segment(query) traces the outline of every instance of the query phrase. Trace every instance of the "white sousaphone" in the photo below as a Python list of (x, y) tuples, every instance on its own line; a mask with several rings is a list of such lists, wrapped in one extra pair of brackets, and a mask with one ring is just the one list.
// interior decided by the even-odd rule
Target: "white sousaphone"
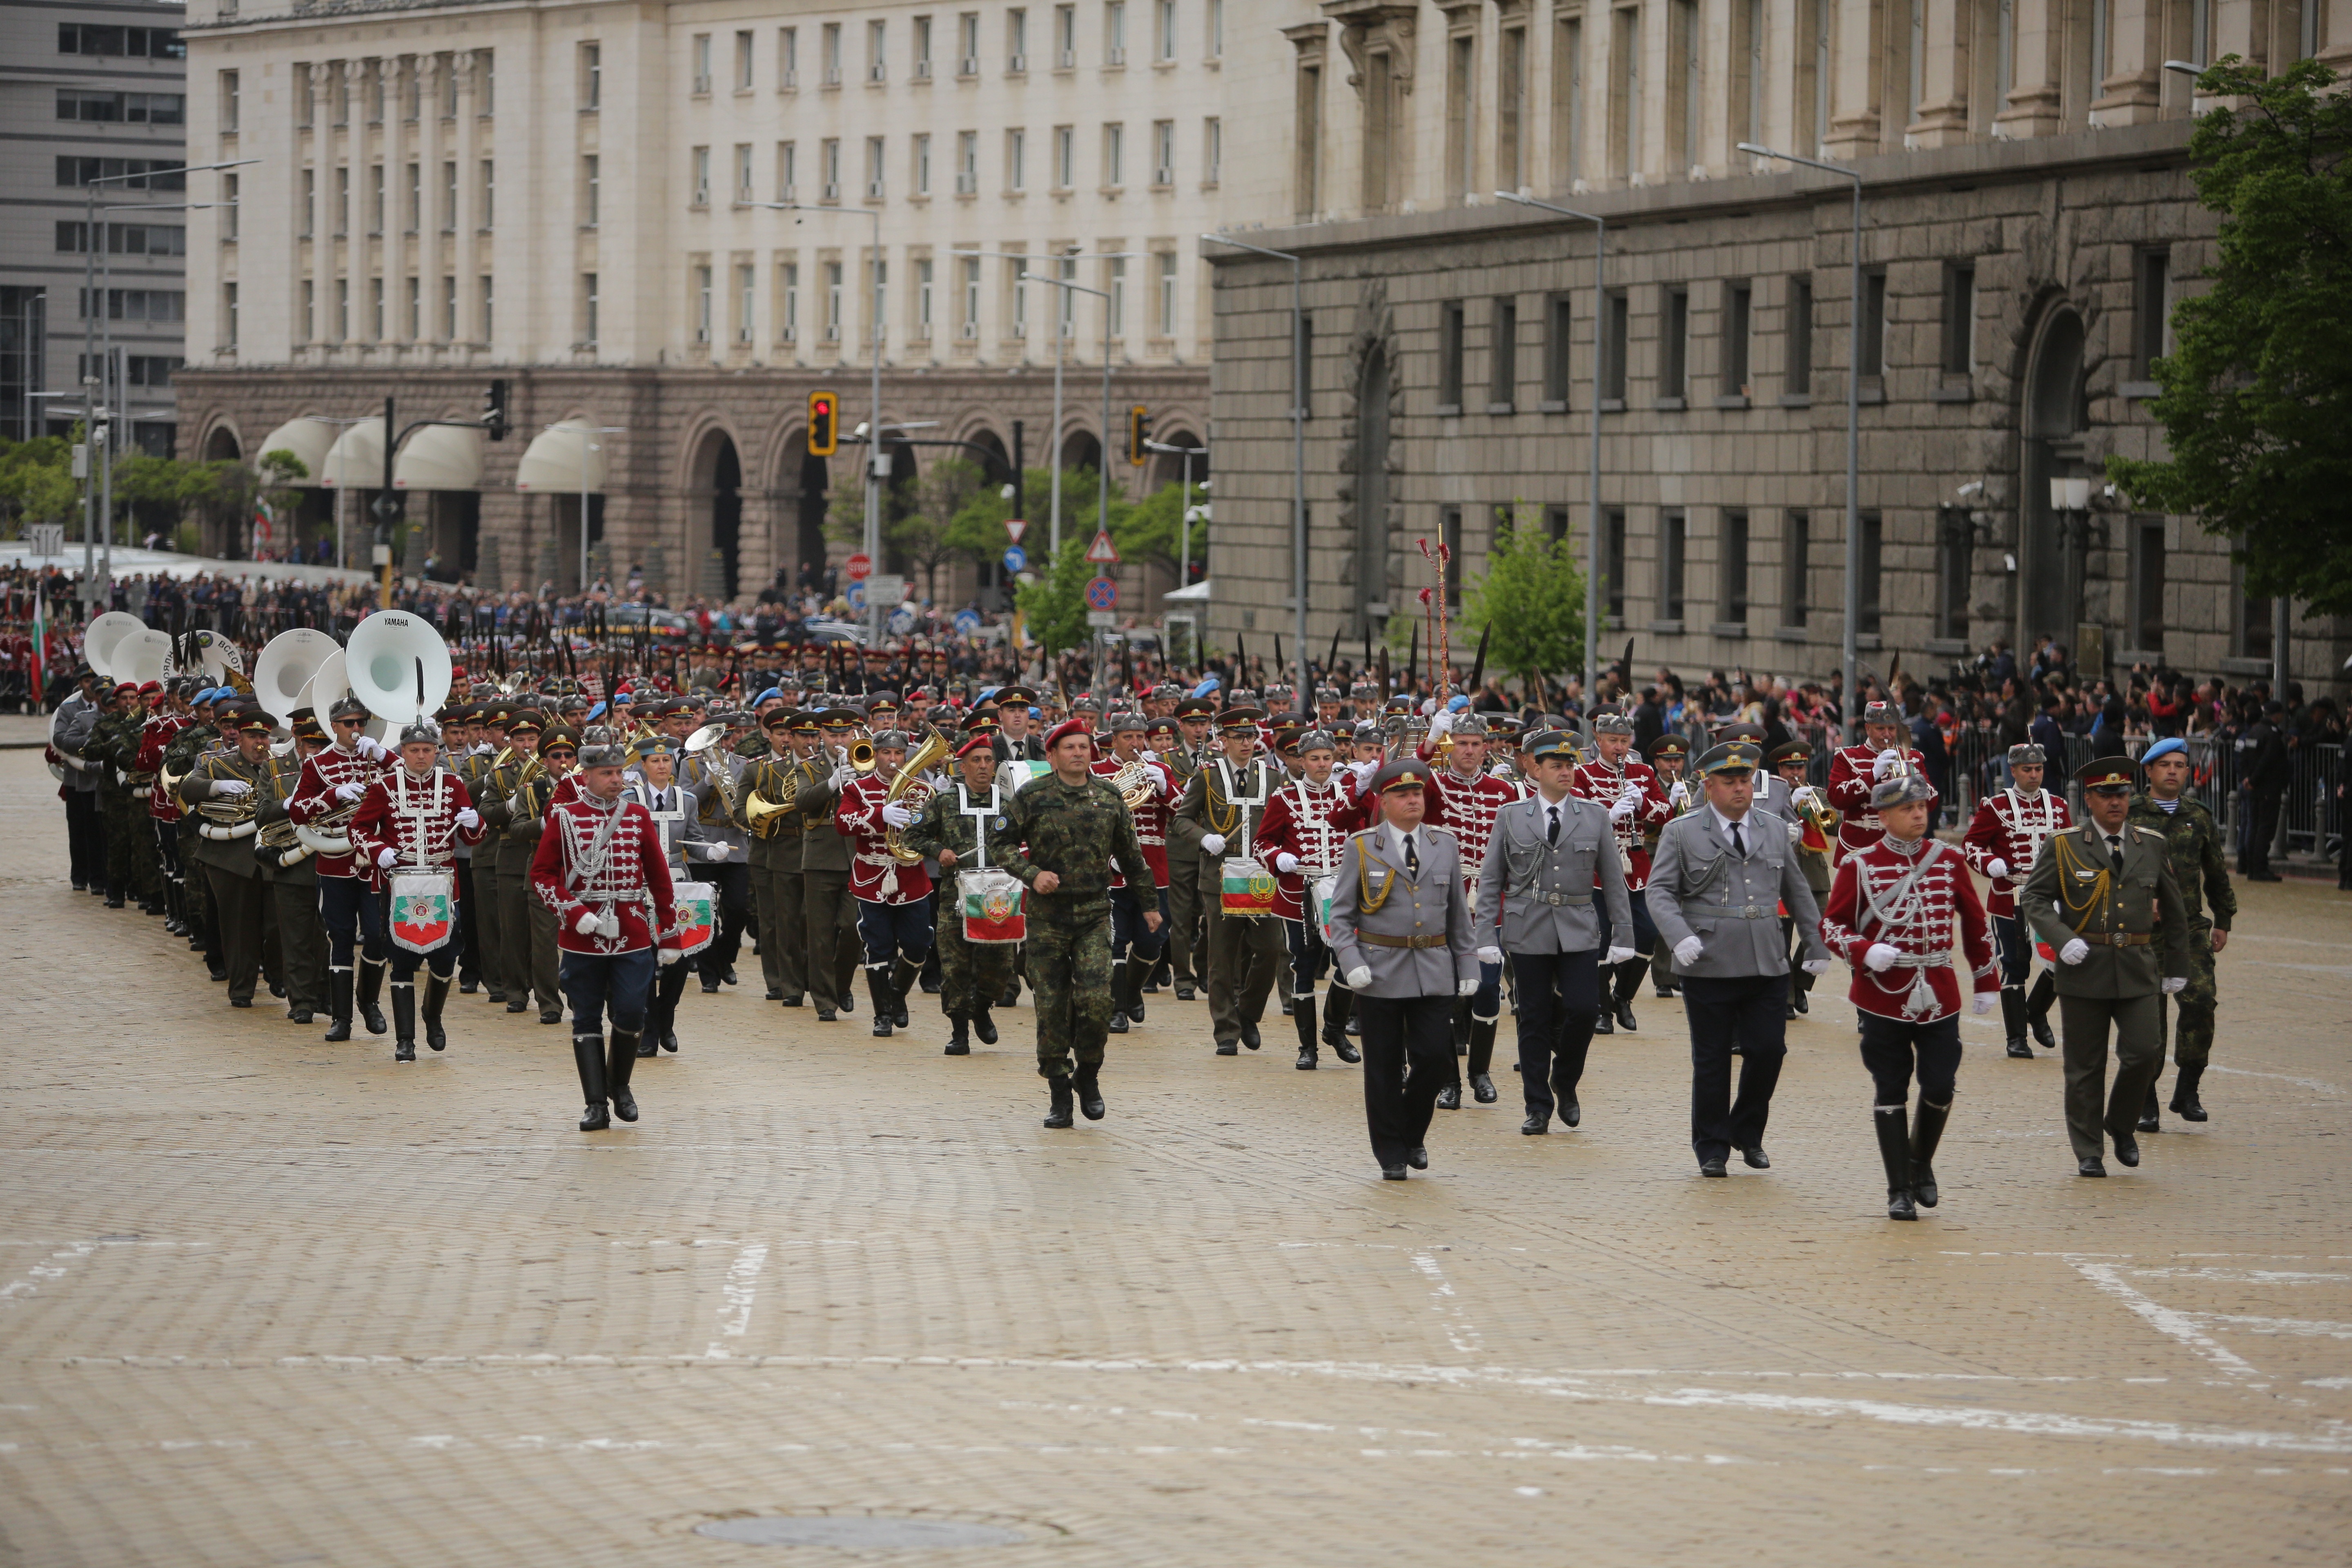
[(108, 611), (92, 619), (85, 630), (83, 643), (83, 658), (102, 679), (115, 680), (111, 663), (115, 647), (132, 635), (147, 629), (140, 616), (122, 611)]
[(448, 696), (454, 673), (446, 641), (426, 618), (405, 611), (382, 610), (370, 615), (353, 630), (344, 648), (344, 675), (352, 696), (395, 728), (430, 719)]
[(278, 635), (265, 647), (255, 664), (252, 678), (256, 700), (283, 726), (289, 726), (291, 713), (309, 704), (307, 697), (314, 679), (331, 658), (341, 659), (341, 649), (330, 634), (314, 628), (292, 628)]
[(114, 681), (142, 686), (152, 681), (161, 682), (168, 671), (173, 643), (168, 633), (143, 627), (114, 643), (109, 657)]
[(241, 651), (227, 635), (208, 629), (197, 631), (194, 636), (199, 668), (217, 684), (229, 684), (228, 677), (233, 674), (242, 677), (245, 673), (245, 661)]

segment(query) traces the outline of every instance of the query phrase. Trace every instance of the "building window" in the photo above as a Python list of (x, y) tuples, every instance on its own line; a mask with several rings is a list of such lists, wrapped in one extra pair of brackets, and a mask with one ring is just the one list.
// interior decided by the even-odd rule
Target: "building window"
[(961, 196), (976, 196), (979, 183), (978, 167), (978, 132), (967, 131), (958, 133), (956, 179), (956, 192)]
[(441, 323), (440, 338), (445, 342), (452, 342), (457, 338), (458, 311), (457, 279), (453, 275), (443, 278)]
[[(2142, 381), (2154, 380), (2153, 363), (2166, 353), (2168, 301), (2168, 252), (2152, 248), (2137, 254), (2135, 273), (2134, 378)], [(2160, 645), (2143, 644), (2151, 650)]]
[(181, 125), (185, 123), (185, 94), (112, 92), (59, 89), (56, 95), (57, 119), (86, 122)]
[(1625, 398), (1631, 300), (1623, 289), (1612, 289), (1605, 294), (1604, 327), (1601, 364), (1602, 396), (1604, 406), (1612, 403), (1622, 409)]
[(838, 88), (842, 81), (842, 47), (841, 26), (837, 23), (825, 23), (821, 31), (821, 57), (822, 86), (828, 88)]
[(240, 103), (240, 77), (237, 71), (230, 70), (218, 73), (219, 105), (219, 131), (225, 133), (236, 133), (239, 129)]
[(386, 322), (384, 281), (381, 277), (369, 279), (369, 337), (372, 342), (381, 342), (386, 340)]
[(1066, 191), (1074, 187), (1075, 173), (1075, 134), (1074, 126), (1056, 126), (1054, 131), (1055, 141), (1053, 182), (1055, 189)]
[(753, 168), (752, 147), (747, 144), (735, 144), (733, 151), (734, 171), (734, 200), (740, 203), (749, 203), (755, 199), (752, 172)]
[(1602, 569), (1604, 573), (1608, 614), (1612, 621), (1622, 624), (1626, 606), (1627, 550), (1626, 515), (1623, 508), (1608, 508), (1603, 511)]
[(1212, 60), (1222, 59), (1224, 33), (1224, 0), (1206, 0), (1208, 9), (1207, 58)]
[(1496, 164), (1497, 187), (1515, 191), (1528, 184), (1523, 129), (1526, 80), (1526, 28), (1510, 26), (1499, 34), (1496, 89)]
[(961, 78), (975, 76), (979, 70), (981, 20), (978, 13), (968, 12), (959, 15), (958, 76)]
[(2129, 574), (2130, 595), (2129, 626), (2135, 651), (2160, 654), (2165, 648), (2166, 594), (2166, 532), (2162, 518), (2136, 515), (2131, 521)]
[(1546, 538), (1555, 542), (1567, 540), (1570, 529), (1570, 509), (1564, 506), (1554, 505), (1545, 508)]
[(1782, 556), (1782, 626), (1804, 629), (1809, 621), (1810, 523), (1809, 513), (1794, 510), (1786, 515)]
[(1175, 178), (1175, 121), (1160, 120), (1153, 124), (1153, 186), (1164, 188), (1172, 185)]
[(821, 143), (822, 174), (820, 200), (827, 204), (839, 201), (842, 182), (841, 144), (839, 138), (830, 138)]
[(778, 32), (778, 91), (793, 91), (797, 89), (797, 27), (782, 27)]
[(382, 163), (371, 164), (368, 169), (367, 217), (367, 234), (379, 238), (383, 233), (385, 225), (385, 171)]
[(1810, 276), (1799, 276), (1789, 279), (1788, 305), (1786, 310), (1784, 395), (1811, 399), (1812, 386), (1813, 364), (1813, 288)]
[(1516, 298), (1506, 297), (1494, 300), (1490, 312), (1489, 364), (1489, 412), (1510, 412), (1515, 405), (1517, 378), (1517, 310)]
[(1204, 164), (1203, 185), (1213, 186), (1219, 183), (1222, 159), (1222, 122), (1219, 117), (1208, 117), (1203, 123), (1204, 147)]
[(1127, 52), (1125, 29), (1126, 9), (1124, 0), (1105, 0), (1104, 11), (1105, 27), (1105, 66), (1117, 67), (1125, 65)]
[(490, 276), (484, 275), (478, 278), (478, 295), (480, 306), (478, 343), (487, 346), (494, 342), (495, 306), (494, 281)]
[(1689, 290), (1684, 287), (1675, 287), (1664, 291), (1660, 348), (1657, 399), (1661, 407), (1682, 407), (1686, 400), (1689, 325)]
[(693, 303), (696, 342), (707, 345), (711, 342), (713, 322), (713, 268), (706, 264), (694, 268), (695, 291)]
[(300, 195), (297, 216), (298, 237), (307, 239), (313, 237), (315, 220), (314, 216), (317, 200), (317, 185), (316, 170), (305, 167), (300, 173)]
[(1024, 276), (1026, 270), (1025, 258), (1016, 254), (1008, 258), (1007, 276), (1011, 302), (1010, 317), (1012, 324), (1011, 334), (1014, 339), (1026, 340), (1029, 329), (1027, 308), (1028, 294)]
[(307, 343), (314, 340), (316, 333), (316, 284), (314, 279), (305, 279), (301, 281), (299, 313), (295, 325), (296, 342)]
[(869, 136), (866, 140), (866, 198), (871, 201), (878, 201), (884, 198), (886, 192), (885, 164), (886, 150), (886, 138), (878, 136)]
[(495, 215), (495, 183), (493, 160), (481, 160), (479, 168), (481, 202), (480, 210), (480, 229), (488, 233), (494, 227)]
[(736, 308), (736, 342), (744, 345), (754, 342), (756, 300), (756, 269), (751, 264), (740, 264), (735, 268), (737, 298)]
[(1124, 186), (1124, 127), (1120, 122), (1108, 122), (1103, 127), (1103, 183), (1106, 187), (1118, 189)]
[(1857, 631), (1864, 635), (1876, 635), (1882, 630), (1882, 520), (1877, 512), (1859, 513), (1858, 617)]
[(754, 34), (748, 30), (739, 30), (734, 35), (733, 65), (733, 87), (739, 92), (751, 90), (753, 85), (753, 65)]
[(1322, 70), (1319, 63), (1301, 64), (1297, 73), (1294, 111), (1294, 211), (1301, 219), (1310, 218), (1318, 209)]
[(1584, 143), (1585, 107), (1583, 44), (1585, 28), (1580, 16), (1561, 18), (1556, 34), (1552, 66), (1554, 82), (1552, 138), (1555, 184), (1568, 189), (1583, 174), (1585, 153)]
[(982, 262), (976, 256), (961, 258), (961, 278), (959, 338), (966, 342), (975, 341), (979, 338), (982, 290)]
[(1475, 91), (1475, 37), (1465, 33), (1446, 39), (1446, 53), (1444, 190), (1448, 202), (1461, 203), (1473, 188), (1475, 161), (1473, 98)]
[(1572, 323), (1571, 296), (1559, 292), (1546, 297), (1544, 326), (1544, 402), (1564, 407), (1570, 401)]
[(935, 264), (930, 258), (921, 258), (916, 263), (916, 316), (914, 335), (918, 340), (928, 342), (933, 337)]
[(1176, 0), (1156, 0), (1155, 58), (1160, 62), (1172, 62), (1177, 57), (1178, 33)]
[(1679, 622), (1684, 618), (1687, 535), (1686, 514), (1680, 509), (1667, 509), (1660, 513), (1660, 533), (1659, 615), (1669, 621)]
[[(1074, 289), (1056, 289), (1058, 331), (1063, 340), (1074, 336), (1077, 294)], [(1079, 266), (1074, 250), (1062, 256), (1057, 262), (1057, 275), (1062, 280), (1076, 281)]]
[(1608, 97), (1610, 110), (1608, 173), (1612, 179), (1622, 180), (1640, 170), (1641, 91), (1641, 14), (1637, 7), (1614, 8), (1609, 54), (1613, 79)]
[(797, 142), (787, 141), (777, 142), (776, 160), (777, 178), (776, 199), (787, 205), (797, 201)]
[(1440, 305), (1438, 342), (1438, 401), (1441, 414), (1459, 414), (1463, 396), (1465, 346), (1465, 310), (1463, 301), (1450, 300)]
[(599, 339), (599, 275), (592, 272), (583, 275), (581, 333), (580, 340), (583, 345), (593, 348)]
[(348, 279), (339, 279), (335, 281), (335, 314), (332, 341), (339, 343), (347, 342), (351, 339), (350, 284)]
[(1126, 332), (1127, 260), (1123, 258), (1114, 258), (1108, 262), (1108, 294), (1107, 309), (1108, 335), (1115, 342), (1125, 338)]
[(1665, 87), (1667, 99), (1665, 166), (1670, 176), (1679, 177), (1700, 160), (1698, 125), (1703, 92), (1700, 26), (1696, 0), (1671, 0), (1666, 13), (1667, 51)]
[(1969, 627), (1969, 596), (1973, 569), (1973, 531), (1969, 510), (1964, 507), (1938, 508), (1936, 637), (1953, 641), (1966, 640)]
[(867, 57), (866, 79), (870, 84), (879, 84), (887, 81), (887, 25), (883, 19), (870, 19), (866, 24)]
[(1025, 130), (1014, 127), (1006, 132), (1006, 190), (1011, 193), (1020, 193), (1025, 190)]
[(412, 276), (404, 279), (404, 340), (410, 342), (421, 342), (423, 335), (422, 293), (420, 279)]
[(220, 228), (221, 238), (226, 243), (235, 243), (239, 237), (241, 176), (234, 172), (223, 175), (222, 191), (224, 202)]
[(1883, 377), (1886, 277), (1884, 269), (1864, 273), (1858, 350), (1858, 374), (1864, 377)]
[(404, 184), (403, 233), (414, 237), (422, 232), (422, 169), (420, 163), (411, 163), (405, 165)]
[(2258, 660), (2273, 657), (2273, 603), (2269, 597), (2254, 595), (2248, 589), (2242, 563), (2231, 562), (2231, 583), (2235, 621), (2231, 629), (2233, 657)]
[(237, 345), (239, 331), (239, 292), (237, 283), (231, 281), (223, 284), (223, 346), (233, 349)]
[(843, 263), (836, 261), (824, 263), (825, 289), (824, 312), (824, 340), (829, 342), (841, 342), (843, 323)]
[(1178, 318), (1178, 256), (1172, 252), (1160, 252), (1156, 258), (1158, 276), (1158, 328), (1160, 336), (1172, 340), (1177, 334)]
[(1745, 397), (1749, 395), (1749, 371), (1752, 310), (1752, 286), (1744, 280), (1727, 285), (1722, 328), (1721, 354), (1722, 368), (1721, 391), (1726, 396)]
[(601, 85), (602, 79), (601, 44), (596, 42), (587, 42), (581, 45), (580, 62), (581, 72), (580, 91), (580, 106), (583, 111), (594, 112), (601, 110)]
[(691, 92), (695, 95), (708, 95), (711, 89), (712, 58), (712, 39), (709, 34), (699, 34), (693, 37), (691, 45), (692, 70)]
[(1745, 626), (1748, 611), (1749, 515), (1746, 510), (1734, 509), (1724, 511), (1719, 552), (1719, 618), (1725, 624)]
[(798, 342), (799, 268), (795, 261), (780, 264), (778, 270), (781, 302), (779, 315), (779, 341), (787, 343)]
[(477, 114), (487, 119), (495, 113), (495, 53), (491, 50), (482, 50), (474, 57), (478, 68)]
[(1007, 74), (1022, 74), (1027, 70), (1026, 27), (1027, 16), (1025, 8), (1015, 7), (1008, 10), (1006, 17)]
[(1940, 359), (1942, 371), (1948, 377), (1965, 378), (1972, 374), (1976, 300), (1976, 267), (1972, 261), (1948, 263), (1945, 266)]
[(601, 160), (599, 154), (583, 155), (582, 165), (582, 227), (594, 229), (600, 222), (601, 195)]
[(913, 136), (911, 177), (913, 181), (913, 195), (928, 197), (930, 194), (931, 136), (926, 132)]
[[(351, 172), (348, 166), (339, 165), (335, 171), (335, 205), (332, 232), (338, 237), (347, 236), (350, 231), (351, 204)], [(454, 163), (452, 167), (454, 181)]]
[(867, 280), (871, 338), (874, 344), (880, 345), (887, 338), (887, 306), (888, 274), (887, 263), (877, 261), (870, 269)]

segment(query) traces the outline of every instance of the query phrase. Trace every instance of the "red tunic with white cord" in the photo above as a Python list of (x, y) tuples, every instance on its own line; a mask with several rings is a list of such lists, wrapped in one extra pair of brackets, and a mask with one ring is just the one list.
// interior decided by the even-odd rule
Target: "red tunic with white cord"
[[(2013, 786), (1985, 797), (1979, 804), (1961, 843), (1969, 866), (1991, 879), (1986, 912), (1997, 918), (2015, 915), (2017, 892), (2023, 886), (2044, 843), (2072, 826), (2071, 812), (2063, 797), (2046, 788), (2029, 799)], [(1991, 868), (1994, 861), (2003, 862), (2003, 872), (1996, 877)]]
[[(393, 870), (452, 870), (455, 845), (478, 846), (485, 833), (478, 816), (473, 826), (459, 826), (457, 816), (473, 808), (469, 793), (454, 773), (436, 765), (428, 774), (415, 775), (402, 764), (371, 784), (349, 828), (356, 872), (372, 889), (386, 887)], [(396, 854), (397, 863), (388, 870), (377, 864), (387, 848)]]
[[(1825, 943), (1852, 965), (1855, 975), (1848, 997), (1861, 1011), (1909, 1023), (1931, 1023), (1957, 1014), (1967, 992), (1995, 993), (2000, 984), (1987, 919), (1960, 852), (1931, 837), (1922, 838), (1907, 850), (1882, 833), (1878, 843), (1848, 856), (1840, 865), (1819, 927)], [(1884, 942), (1902, 955), (1884, 972), (1870, 971), (1864, 960), (1870, 948)], [(1973, 983), (1964, 989), (1954, 969), (1955, 936)]]
[[(1166, 889), (1170, 884), (1167, 853), (1167, 831), (1173, 805), (1182, 794), (1171, 771), (1162, 763), (1142, 757), (1139, 762), (1153, 787), (1142, 801), (1129, 808), (1145, 858), (1153, 868), (1156, 889)], [(1091, 764), (1091, 773), (1108, 780), (1115, 777), (1128, 766), (1114, 756), (1106, 756)], [(1111, 886), (1116, 889), (1126, 885), (1123, 873), (1114, 869)]]
[(1465, 889), (1474, 895), (1498, 810), (1520, 798), (1517, 786), (1481, 769), (1466, 776), (1454, 766), (1433, 768), (1424, 820), (1428, 826), (1444, 828), (1454, 835), (1459, 846)]
[(891, 784), (877, 770), (852, 780), (841, 790), (835, 814), (835, 829), (851, 843), (850, 893), (860, 901), (893, 905), (919, 902), (929, 897), (932, 885), (923, 863), (901, 864), (885, 847), (889, 826), (880, 816)]
[[(558, 949), (566, 952), (609, 957), (649, 948), (677, 927), (675, 896), (658, 829), (641, 805), (623, 798), (608, 804), (584, 790), (549, 805), (530, 870), (535, 895), (558, 915)], [(617, 916), (618, 934), (583, 933), (577, 929), (581, 914), (608, 911)], [(600, 835), (606, 837), (601, 856), (596, 847)]]
[[(387, 755), (382, 762), (334, 744), (325, 748), (305, 761), (295, 791), (288, 802), (288, 816), (297, 826), (310, 826), (363, 797), (366, 788), (378, 781), (389, 765), (399, 765)], [(352, 851), (337, 854), (319, 853), (313, 860), (319, 877), (351, 878), (356, 874)], [(345, 785), (360, 785), (349, 800), (339, 797)]]
[[(161, 769), (163, 752), (176, 737), (193, 721), (187, 716), (165, 713), (150, 718), (143, 726), (142, 742), (132, 772), (153, 774)], [(179, 821), (184, 810), (173, 792), (156, 786), (147, 792), (148, 816), (158, 822), (172, 823)]]
[[(1841, 857), (1870, 847), (1880, 841), (1885, 832), (1870, 802), (1880, 749), (1865, 743), (1841, 748), (1833, 753), (1824, 792), (1831, 805), (1842, 814), (1838, 833)], [(1898, 750), (1912, 771), (1925, 775), (1926, 767), (1922, 752), (1903, 745), (1890, 750)]]
[(1297, 857), (1300, 869), (1287, 873), (1276, 871), (1276, 913), (1292, 921), (1305, 919), (1307, 889), (1314, 881), (1338, 874), (1349, 839), (1358, 805), (1335, 774), (1320, 789), (1303, 778), (1278, 787), (1268, 800), (1256, 837), (1257, 847), (1271, 868), (1284, 853)]
[(1607, 810), (1612, 808), (1630, 784), (1639, 791), (1639, 799), (1632, 814), (1612, 819), (1614, 837), (1629, 894), (1644, 890), (1651, 869), (1651, 854), (1644, 838), (1643, 827), (1661, 826), (1676, 815), (1654, 771), (1647, 764), (1631, 758), (1619, 766), (1598, 758), (1576, 766), (1571, 776), (1570, 795)]

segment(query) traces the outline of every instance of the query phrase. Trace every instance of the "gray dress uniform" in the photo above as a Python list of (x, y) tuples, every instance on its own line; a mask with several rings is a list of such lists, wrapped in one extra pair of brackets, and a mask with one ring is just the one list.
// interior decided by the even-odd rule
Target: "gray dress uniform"
[(1461, 983), (1478, 981), (1477, 944), (1464, 885), (1457, 843), (1450, 833), (1423, 826), (1413, 829), (1410, 857), (1394, 830), (1385, 825), (1352, 836), (1336, 879), (1329, 921), (1329, 942), (1336, 963), (1354, 991), (1360, 1029), (1367, 1120), (1373, 1152), (1384, 1173), (1400, 1179), (1409, 1157), (1422, 1148), (1440, 1089), (1452, 1079), (1452, 1013)]
[(713, 942), (697, 960), (704, 991), (712, 991), (733, 971), (752, 906), (749, 834), (728, 811), (727, 793), (741, 799), (741, 777), (749, 763), (722, 744), (686, 756), (679, 780), (695, 792), (699, 802), (698, 816), (705, 841), (729, 845), (727, 855), (702, 867), (698, 874), (715, 885), (720, 925)]
[[(1738, 1148), (1752, 1167), (1768, 1166), (1760, 1143), (1784, 1055), (1789, 964), (1779, 914), (1784, 903), (1801, 935), (1806, 960), (1827, 963), (1830, 955), (1819, 934), (1819, 911), (1783, 817), (1753, 808), (1738, 826), (1738, 847), (1711, 805), (1670, 821), (1653, 858), (1647, 901), (1661, 938), (1675, 949), (1696, 936), (1702, 950), (1687, 960), (1677, 956), (1676, 973), (1683, 984), (1693, 1056), (1692, 1144), (1706, 1173), (1718, 1176), (1731, 1149)], [(1730, 1058), (1736, 1047), (1743, 1059), (1737, 1104), (1730, 1100)]]
[(1568, 795), (1555, 805), (1538, 795), (1498, 810), (1482, 866), (1473, 921), (1478, 946), (1500, 948), (1513, 972), (1517, 997), (1519, 1069), (1528, 1118), (1522, 1132), (1543, 1134), (1556, 1108), (1570, 1128), (1581, 1121), (1578, 1089), (1600, 1009), (1599, 966), (1602, 926), (1592, 905), (1600, 898), (1614, 930), (1631, 930), (1630, 900), (1607, 810)]

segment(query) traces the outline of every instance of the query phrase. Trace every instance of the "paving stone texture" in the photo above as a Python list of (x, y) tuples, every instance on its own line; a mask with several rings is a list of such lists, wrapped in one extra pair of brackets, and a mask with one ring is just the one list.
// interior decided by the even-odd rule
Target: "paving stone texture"
[(19, 1027), (0, 1073), (0, 1564), (732, 1563), (910, 1561), (921, 1553), (739, 1543), (695, 1532), (710, 1521), (768, 1514), (871, 1514), (1002, 1526), (1024, 1540), (951, 1554), (970, 1563), (1352, 1565), (1370, 1554), (1435, 1563), (2343, 1563), (2352, 1547), (2352, 1247), (2345, 1234), (2352, 918), (2333, 889), (2256, 886), (2221, 970), (2221, 1026), (2203, 1128), (2168, 1121), (2137, 1172), (2076, 1179), (2061, 1126), (2057, 1062), (2009, 1062), (1990, 1021), (1972, 1021), (1936, 1214), (1916, 1226), (1885, 1222), (1850, 1009), (1829, 999), (1794, 1026), (1764, 1173), (1702, 1182), (1685, 1146), (1686, 1058), (1679, 1004), (1643, 997), (1638, 1032), (1596, 1042), (1581, 1131), (1524, 1139), (1512, 1101), (1438, 1115), (1428, 1174), (1384, 1184), (1367, 1156), (1356, 1070), (1294, 1071), (1278, 1016), (1260, 1054), (1214, 1058), (1202, 1005), (1157, 998), (1146, 1025), (1111, 1045), (1106, 1122), (1046, 1132), (1024, 1006), (995, 1046), (950, 1060), (926, 998), (911, 1037), (871, 1040), (865, 1013), (826, 1027), (740, 989), (685, 1001), (682, 1055), (640, 1064), (641, 1122), (582, 1136), (565, 1032), (456, 997), (447, 1055), (396, 1066), (386, 1037), (332, 1047), (266, 1008), (236, 1014), (161, 924), (67, 889), (61, 818), (36, 752), (0, 755), (5, 983)]

